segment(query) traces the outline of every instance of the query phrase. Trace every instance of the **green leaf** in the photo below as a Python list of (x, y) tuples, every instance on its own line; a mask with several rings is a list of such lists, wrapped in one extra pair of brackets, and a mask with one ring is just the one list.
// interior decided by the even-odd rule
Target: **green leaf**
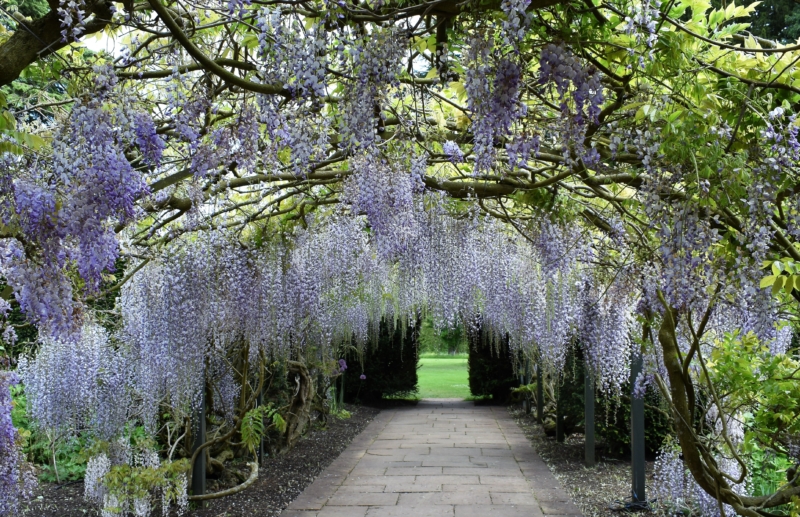
[(247, 34), (242, 40), (242, 44), (246, 47), (252, 49), (257, 48), (259, 43), (257, 36), (253, 34)]
[(760, 288), (765, 288), (771, 286), (775, 283), (777, 276), (773, 275), (771, 275), (763, 278), (760, 283)]
[(779, 292), (784, 286), (786, 277), (782, 276), (777, 276), (772, 286), (772, 294), (776, 296)]
[(45, 140), (39, 136), (28, 133), (15, 131), (10, 131), (7, 133), (19, 143), (19, 144), (27, 146), (35, 150), (41, 149), (45, 145)]
[(0, 131), (14, 130), (16, 121), (9, 111), (3, 111), (0, 115)]
[(2, 141), (0, 144), (0, 154), (4, 153), (8, 153), (20, 155), (24, 153), (24, 149), (22, 147), (6, 141)]
[(240, 430), (243, 444), (250, 450), (251, 454), (255, 454), (255, 450), (263, 439), (265, 432), (263, 421), (267, 406), (260, 406), (249, 411), (244, 415)]
[(273, 423), (276, 427), (281, 433), (285, 432), (286, 430), (287, 423), (286, 422), (279, 413), (275, 412), (273, 415), (272, 420), (273, 418)]

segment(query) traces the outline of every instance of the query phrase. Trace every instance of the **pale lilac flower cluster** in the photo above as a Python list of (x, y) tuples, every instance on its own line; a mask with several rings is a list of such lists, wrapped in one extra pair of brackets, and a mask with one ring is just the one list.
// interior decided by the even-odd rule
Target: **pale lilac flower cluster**
[(618, 279), (609, 286), (594, 287), (590, 285), (584, 286), (585, 308), (582, 317), (580, 336), (587, 364), (593, 370), (596, 386), (605, 392), (618, 392), (621, 387), (630, 378), (630, 361), (634, 349), (631, 337), (636, 325), (635, 310), (638, 297), (636, 290)]
[(101, 505), (105, 499), (107, 492), (102, 479), (107, 475), (111, 468), (111, 462), (107, 454), (100, 453), (90, 458), (87, 462), (84, 478), (84, 497)]
[(7, 517), (17, 515), (22, 501), (31, 497), (36, 484), (36, 479), (26, 462), (20, 446), (18, 433), (13, 425), (11, 417), (12, 406), (11, 387), (19, 383), (19, 378), (14, 372), (6, 371), (0, 371), (0, 516)]
[(60, 0), (58, 10), (59, 17), (62, 30), (61, 31), (63, 41), (77, 41), (84, 31), (84, 26), (86, 19), (86, 6), (84, 0)]
[(375, 241), (382, 256), (389, 257), (406, 254), (412, 251), (418, 232), (418, 222), (415, 214), (418, 209), (414, 193), (417, 188), (415, 177), (401, 167), (402, 163), (392, 163), (386, 157), (371, 151), (355, 157), (351, 162), (354, 172), (348, 179), (345, 185), (345, 198), (350, 201), (353, 212), (366, 215), (370, 228), (375, 236)]
[[(668, 441), (659, 452), (654, 467), (654, 491), (660, 501), (670, 507), (674, 511), (682, 513), (686, 511), (697, 512), (698, 515), (713, 517), (722, 517), (718, 501), (699, 486), (681, 458), (680, 448), (674, 441)], [(741, 475), (740, 465), (732, 458), (717, 454), (714, 459), (719, 469), (727, 475), (735, 479)], [(737, 493), (744, 494), (746, 488), (745, 483), (732, 486)], [(724, 515), (732, 515), (736, 512), (728, 505), (723, 505)]]
[[(635, 36), (638, 45), (643, 41), (650, 50), (651, 59), (653, 55), (653, 47), (658, 40), (657, 27), (657, 21), (661, 14), (659, 11), (662, 3), (660, 0), (643, 0), (640, 2), (634, 2), (633, 7), (634, 11), (631, 16), (625, 17), (625, 32)], [(640, 60), (640, 67), (644, 66)]]
[(442, 145), (444, 154), (448, 157), (451, 162), (455, 164), (462, 163), (464, 160), (464, 155), (458, 144), (455, 142), (449, 140), (444, 142), (443, 147)]
[(474, 173), (491, 170), (494, 166), (495, 154), (495, 142), (507, 137), (513, 122), (526, 115), (526, 106), (518, 100), (522, 69), (516, 62), (506, 58), (495, 58), (492, 42), (484, 37), (475, 36), (470, 39), (466, 58), (469, 64), (466, 70), (464, 86), (468, 97), (468, 107), (472, 114), (473, 153), (475, 157)]
[[(179, 515), (185, 515), (188, 505), (187, 483), (185, 475), (180, 475), (174, 480), (167, 478), (158, 480), (146, 494), (124, 491), (112, 491), (105, 484), (105, 479), (113, 467), (128, 466), (134, 471), (145, 469), (158, 470), (162, 465), (157, 452), (138, 445), (133, 448), (127, 438), (120, 438), (107, 444), (107, 452), (100, 452), (88, 459), (84, 481), (84, 497), (95, 504), (100, 510), (100, 514), (104, 517), (132, 515), (136, 517), (150, 517), (154, 504), (160, 493), (163, 516), (172, 515), (173, 501)], [(172, 491), (177, 497), (170, 495)]]
[(524, 37), (527, 29), (531, 21), (531, 15), (526, 11), (530, 5), (531, 0), (503, 0), (501, 4), (501, 8), (506, 15), (506, 19), (502, 21), (503, 37), (505, 43), (512, 46), (517, 50), (519, 43)]
[(12, 309), (11, 303), (4, 299), (0, 299), (0, 332), (0, 338), (4, 342), (12, 345), (16, 343), (17, 339), (16, 331), (13, 325), (9, 322), (8, 317)]
[[(353, 80), (348, 82), (347, 99), (343, 106), (341, 127), (342, 137), (342, 147), (349, 150), (365, 149), (377, 142), (378, 136), (382, 129), (384, 114), (382, 108), (388, 85), (398, 85), (397, 76), (401, 68), (404, 49), (402, 41), (396, 27), (373, 31), (369, 36), (353, 36), (352, 41), (341, 41), (337, 49), (340, 61), (352, 70)], [(346, 42), (350, 47), (345, 47)]]
[(589, 124), (597, 124), (604, 97), (600, 73), (594, 66), (584, 66), (578, 57), (563, 45), (548, 44), (542, 50), (540, 60), (540, 73), (539, 82), (543, 84), (554, 83), (560, 104), (562, 144), (563, 155), (567, 163), (574, 164), (580, 160), (590, 166), (599, 162), (599, 155), (594, 148), (585, 149), (584, 138)]
[(44, 340), (34, 358), (21, 358), (19, 370), (25, 384), (29, 411), (32, 418), (43, 428), (71, 434), (89, 430), (106, 439), (117, 435), (122, 431), (129, 418), (129, 412), (135, 409), (129, 393), (131, 372), (135, 367), (121, 349), (115, 350), (106, 331), (98, 325), (88, 324), (82, 329), (78, 340), (59, 340), (48, 338)]
[(322, 24), (316, 24), (307, 29), (303, 28), (299, 20), (282, 16), (280, 8), (275, 9), (263, 8), (258, 14), (257, 25), (260, 30), (259, 39), (261, 56), (263, 60), (262, 69), (268, 82), (279, 83), (294, 95), (306, 98), (313, 97), (322, 97), (326, 96), (327, 50), (326, 30)]

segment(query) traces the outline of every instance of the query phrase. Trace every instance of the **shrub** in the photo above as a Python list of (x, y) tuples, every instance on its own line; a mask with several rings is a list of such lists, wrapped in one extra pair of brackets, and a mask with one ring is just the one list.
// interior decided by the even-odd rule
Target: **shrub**
[[(355, 352), (350, 353), (347, 358), (347, 369), (344, 374), (344, 389), (345, 401), (376, 402), (388, 397), (403, 397), (416, 393), (418, 389), (418, 342), (420, 325), (409, 327), (400, 322), (395, 325), (384, 320), (380, 324), (377, 343), (370, 342), (362, 356)], [(340, 387), (341, 378), (335, 382)], [(361, 375), (367, 377), (362, 380)]]
[(519, 379), (514, 375), (513, 359), (510, 355), (507, 339), (493, 340), (481, 330), (476, 332), (469, 332), (469, 354), (468, 361), (469, 383), (471, 394), (476, 397), (491, 397), (494, 402), (502, 404), (508, 402), (511, 395), (511, 390), (519, 386)]
[(67, 435), (62, 436), (55, 433), (49, 433), (37, 427), (29, 418), (27, 410), (27, 400), (23, 386), (18, 385), (11, 388), (13, 404), (11, 415), (13, 425), (18, 431), (22, 447), (27, 460), (37, 465), (39, 472), (40, 481), (61, 483), (83, 479), (86, 466), (86, 459), (83, 453), (90, 438), (84, 432), (75, 436)]

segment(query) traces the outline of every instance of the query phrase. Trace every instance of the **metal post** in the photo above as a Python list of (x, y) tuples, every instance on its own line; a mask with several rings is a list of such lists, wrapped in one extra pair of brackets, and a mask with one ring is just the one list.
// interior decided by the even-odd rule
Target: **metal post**
[[(205, 385), (203, 381), (203, 387), (200, 406), (195, 412), (193, 426), (194, 437), (192, 449), (193, 453), (206, 442), (206, 412)], [(192, 473), (192, 495), (203, 495), (206, 491), (206, 461), (207, 451), (204, 450), (199, 453), (194, 463)]]
[(588, 364), (585, 364), (584, 387), (585, 411), (584, 419), (585, 435), (585, 465), (591, 467), (595, 465), (595, 405), (594, 382), (593, 376)]
[(541, 366), (537, 364), (536, 368), (537, 374), (537, 396), (536, 394), (537, 402), (537, 420), (540, 425), (543, 421), (543, 410), (544, 406), (543, 401), (543, 378), (542, 373)]
[(646, 502), (645, 483), (645, 433), (644, 410), (644, 399), (635, 396), (635, 382), (643, 367), (643, 358), (641, 353), (634, 353), (631, 365), (631, 447), (632, 469), (632, 502)]

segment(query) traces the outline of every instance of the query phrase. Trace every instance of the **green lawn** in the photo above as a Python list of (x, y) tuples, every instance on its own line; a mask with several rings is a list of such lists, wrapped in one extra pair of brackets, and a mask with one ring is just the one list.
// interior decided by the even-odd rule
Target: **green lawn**
[(454, 356), (422, 354), (420, 360), (421, 366), (418, 371), (419, 385), (419, 398), (466, 398), (470, 396), (468, 381), (467, 360), (467, 355)]

